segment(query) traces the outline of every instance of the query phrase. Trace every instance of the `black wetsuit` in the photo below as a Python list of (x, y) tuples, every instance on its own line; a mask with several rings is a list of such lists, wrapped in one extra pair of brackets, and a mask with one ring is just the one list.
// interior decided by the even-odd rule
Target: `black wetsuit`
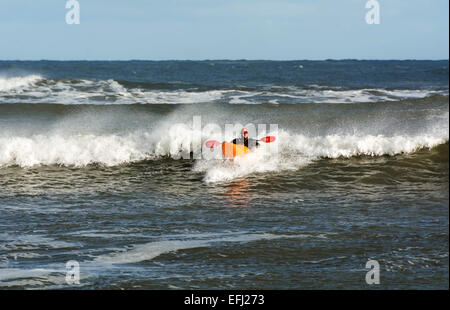
[(242, 138), (237, 138), (232, 141), (233, 144), (236, 144), (243, 145), (249, 148), (250, 149), (252, 149), (259, 146), (259, 144), (257, 140), (255, 139), (247, 139), (240, 137)]

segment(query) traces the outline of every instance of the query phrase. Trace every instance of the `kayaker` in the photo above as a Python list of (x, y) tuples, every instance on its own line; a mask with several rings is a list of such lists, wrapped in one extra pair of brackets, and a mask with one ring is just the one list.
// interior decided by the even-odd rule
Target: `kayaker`
[(255, 139), (249, 139), (248, 134), (248, 129), (244, 128), (241, 130), (241, 134), (240, 138), (236, 138), (231, 142), (234, 144), (244, 145), (250, 149), (257, 147), (259, 147), (259, 144), (257, 140)]

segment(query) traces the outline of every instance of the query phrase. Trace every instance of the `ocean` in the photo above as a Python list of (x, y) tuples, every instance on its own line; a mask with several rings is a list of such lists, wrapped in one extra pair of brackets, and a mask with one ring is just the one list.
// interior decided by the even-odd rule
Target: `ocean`
[[(206, 60), (202, 61), (0, 61), (0, 289), (449, 289), (449, 61), (361, 61), (355, 60), (283, 61)], [(258, 129), (250, 132), (253, 138), (275, 135), (276, 142), (265, 143), (245, 157), (223, 161), (220, 147), (209, 149), (204, 146), (207, 140), (231, 141), (243, 126)], [(369, 261), (378, 262), (379, 283), (370, 284), (366, 276), (372, 271)], [(225, 130), (229, 124), (238, 132)]]

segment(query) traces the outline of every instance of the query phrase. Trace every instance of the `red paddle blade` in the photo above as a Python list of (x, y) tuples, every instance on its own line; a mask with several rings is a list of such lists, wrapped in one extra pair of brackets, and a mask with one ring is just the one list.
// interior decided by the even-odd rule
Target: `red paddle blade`
[(275, 136), (268, 136), (261, 138), (260, 141), (267, 143), (273, 142), (277, 139), (276, 138)]
[(205, 145), (208, 148), (213, 148), (222, 144), (218, 141), (216, 140), (210, 140), (206, 142)]

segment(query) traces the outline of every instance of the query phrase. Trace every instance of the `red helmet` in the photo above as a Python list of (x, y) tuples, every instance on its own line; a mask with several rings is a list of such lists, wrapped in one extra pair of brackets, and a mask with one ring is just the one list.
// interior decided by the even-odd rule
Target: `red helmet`
[(241, 131), (241, 133), (242, 135), (246, 133), (248, 133), (248, 129), (247, 128), (243, 128)]

